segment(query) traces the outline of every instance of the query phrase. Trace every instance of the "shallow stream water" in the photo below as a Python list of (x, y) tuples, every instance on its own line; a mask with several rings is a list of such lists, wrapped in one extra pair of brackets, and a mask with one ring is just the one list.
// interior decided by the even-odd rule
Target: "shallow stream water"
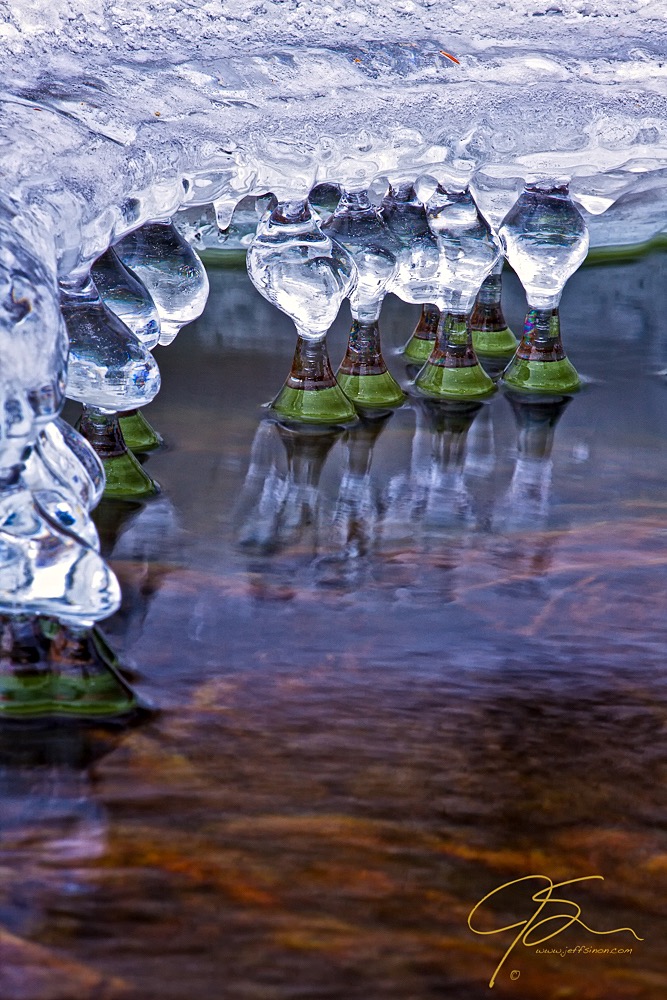
[[(163, 493), (145, 506), (104, 501), (96, 515), (105, 550), (123, 585), (123, 608), (103, 629), (141, 694), (160, 710), (150, 722), (119, 735), (54, 732), (44, 736), (46, 766), (5, 764), (0, 771), (6, 809), (0, 842), (0, 994), (2, 1000), (330, 998), (334, 1000), (479, 1000), (518, 929), (482, 936), (468, 928), (468, 913), (492, 889), (531, 874), (559, 881), (602, 875), (557, 891), (581, 906), (580, 920), (543, 946), (565, 952), (549, 955), (519, 941), (498, 973), (493, 995), (528, 999), (659, 1000), (667, 991), (667, 450), (667, 339), (667, 252), (656, 251), (634, 261), (584, 267), (568, 284), (561, 312), (564, 343), (587, 385), (568, 404), (536, 407), (498, 395), (477, 409), (427, 406), (413, 400), (392, 416), (335, 434), (295, 434), (275, 425), (263, 405), (283, 384), (294, 346), (293, 326), (255, 293), (242, 266), (210, 266), (210, 301), (203, 317), (158, 353), (164, 389), (146, 413), (168, 444), (146, 462)], [(477, 929), (491, 930), (528, 920), (539, 905), (530, 898), (545, 881), (509, 888), (478, 912)], [(381, 321), (387, 360), (396, 377), (407, 377), (398, 349), (416, 324), (417, 311), (390, 297)], [(506, 317), (519, 330), (525, 301), (511, 272), (505, 280)], [(341, 312), (329, 342), (334, 365), (342, 355), (350, 315)], [(603, 938), (590, 931), (632, 928)], [(574, 910), (554, 905), (541, 916)]]

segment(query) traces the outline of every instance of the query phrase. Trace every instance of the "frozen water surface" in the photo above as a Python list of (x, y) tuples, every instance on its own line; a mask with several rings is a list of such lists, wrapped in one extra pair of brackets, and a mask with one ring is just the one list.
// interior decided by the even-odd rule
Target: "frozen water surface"
[(111, 243), (146, 220), (171, 216), (180, 207), (214, 203), (223, 228), (241, 197), (271, 191), (280, 197), (303, 196), (316, 180), (333, 180), (353, 189), (365, 186), (378, 175), (434, 173), (445, 160), (482, 172), (486, 183), (543, 174), (572, 176), (572, 192), (594, 217), (609, 211), (609, 226), (596, 217), (594, 236), (597, 244), (648, 238), (667, 225), (663, 175), (667, 169), (666, 12), (662, 3), (572, 2), (397, 3), (264, 3), (140, 4), (45, 1), (0, 5), (4, 79), (2, 173), (9, 216), (20, 205), (19, 235), (43, 259), (55, 245), (60, 276), (84, 268)]

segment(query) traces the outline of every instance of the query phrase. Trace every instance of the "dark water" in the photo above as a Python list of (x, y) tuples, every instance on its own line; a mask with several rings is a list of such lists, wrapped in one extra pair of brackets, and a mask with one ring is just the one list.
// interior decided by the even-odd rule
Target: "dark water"
[[(603, 875), (554, 893), (581, 906), (581, 920), (592, 930), (634, 929), (601, 938), (577, 923), (540, 947), (566, 950), (559, 956), (519, 942), (499, 972), (493, 994), (501, 997), (658, 1000), (667, 991), (667, 500), (666, 492), (667, 369), (667, 255), (656, 253), (632, 263), (585, 268), (570, 281), (562, 306), (563, 339), (587, 386), (565, 408), (518, 406), (500, 394), (474, 412), (408, 404), (388, 420), (332, 436), (288, 434), (273, 425), (262, 408), (286, 376), (294, 343), (293, 327), (258, 296), (241, 269), (214, 269), (207, 313), (159, 355), (164, 388), (148, 414), (169, 445), (146, 466), (164, 487), (161, 497), (142, 507), (104, 503), (97, 520), (125, 593), (123, 609), (104, 630), (125, 665), (136, 670), (135, 688), (163, 711), (156, 719), (116, 740), (89, 731), (75, 753), (83, 767), (4, 768), (1, 778), (11, 814), (0, 839), (0, 991), (1, 1000), (63, 1000), (124, 996), (145, 1000), (304, 998), (403, 1000), (478, 1000), (519, 928), (484, 937), (466, 925), (472, 906), (495, 887), (531, 874), (559, 881)], [(491, 931), (530, 918), (544, 881), (524, 883), (489, 902), (474, 926)], [(381, 321), (388, 355), (406, 341), (416, 312), (391, 298)], [(507, 317), (519, 328), (524, 302), (511, 274), (506, 281)], [(341, 315), (329, 344), (334, 363), (342, 354), (348, 317)], [(632, 953), (566, 953), (577, 946), (632, 949)], [(541, 916), (575, 912), (561, 902)], [(395, 375), (406, 373), (401, 357), (390, 356)]]

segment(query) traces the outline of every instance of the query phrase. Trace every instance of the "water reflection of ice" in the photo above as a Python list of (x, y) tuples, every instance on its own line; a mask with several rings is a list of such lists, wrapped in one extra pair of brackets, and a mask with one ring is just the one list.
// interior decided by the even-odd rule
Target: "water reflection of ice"
[(75, 723), (51, 724), (44, 722), (39, 726), (27, 724), (19, 729), (4, 724), (0, 730), (0, 798), (2, 802), (2, 819), (0, 823), (0, 869), (3, 873), (0, 895), (0, 920), (5, 928), (22, 936), (37, 935), (48, 918), (47, 913), (55, 903), (66, 910), (69, 901), (95, 892), (94, 863), (107, 852), (109, 824), (107, 811), (94, 793), (91, 769), (94, 763), (113, 750), (121, 737), (121, 729), (103, 731)]
[[(511, 478), (505, 492), (498, 492), (489, 511), (489, 479), (496, 469), (492, 413), (488, 404), (437, 403), (422, 399), (412, 405), (415, 421), (406, 472), (398, 472), (384, 482), (373, 470), (373, 450), (382, 447), (382, 436), (391, 419), (358, 425), (346, 432), (293, 432), (270, 421), (261, 421), (255, 436), (250, 462), (237, 507), (236, 543), (255, 581), (258, 574), (281, 575), (294, 595), (301, 588), (331, 586), (354, 592), (380, 572), (385, 560), (401, 560), (410, 553), (412, 587), (419, 591), (419, 560), (434, 561), (450, 573), (466, 563), (465, 549), (477, 543), (480, 531), (520, 538), (523, 549), (530, 547), (528, 533), (539, 534), (548, 522), (551, 498), (552, 462), (550, 458), (556, 424), (569, 399), (541, 406), (514, 400), (517, 417), (517, 448)], [(322, 471), (331, 460), (334, 474), (323, 488)], [(469, 441), (477, 419), (483, 420), (482, 430)], [(338, 440), (336, 461), (331, 451)]]
[(82, 862), (100, 857), (104, 852), (107, 826), (103, 808), (90, 797), (90, 781), (86, 774), (61, 767), (18, 770), (4, 767), (0, 772), (0, 792), (3, 804), (3, 818), (0, 830), (0, 848), (4, 862), (39, 853), (45, 862), (60, 864)]
[(132, 503), (124, 501), (104, 500), (95, 513), (104, 556), (113, 562), (122, 584), (122, 596), (120, 609), (105, 630), (116, 639), (120, 637), (122, 650), (136, 644), (138, 649), (137, 666), (141, 663), (141, 640), (147, 617), (156, 598), (170, 576), (180, 565), (187, 535), (175, 506), (168, 496), (162, 495), (146, 503)]
[[(314, 651), (346, 644), (340, 616), (355, 606), (359, 623), (386, 618), (392, 625), (374, 633), (372, 658), (400, 662), (406, 670), (435, 668), (436, 660), (418, 658), (414, 650), (432, 648), (427, 633), (409, 625), (436, 615), (435, 629), (454, 628), (449, 654), (465, 659), (466, 637), (456, 624), (471, 614), (481, 624), (476, 646), (496, 662), (489, 622), (510, 636), (520, 627), (516, 609), (530, 590), (530, 622), (563, 590), (563, 568), (586, 541), (588, 525), (606, 516), (610, 506), (641, 497), (649, 505), (660, 494), (660, 462), (641, 460), (666, 431), (661, 381), (650, 374), (658, 368), (665, 258), (658, 253), (628, 266), (584, 267), (572, 280), (562, 300), (563, 321), (569, 328), (572, 358), (590, 380), (555, 427), (550, 457), (520, 456), (519, 429), (502, 391), (481, 407), (465, 432), (439, 424), (414, 400), (395, 412), (377, 435), (368, 467), (368, 443), (346, 431), (327, 443), (302, 445), (263, 416), (255, 404), (276, 392), (293, 348), (293, 331), (274, 338), (276, 314), (250, 286), (242, 270), (211, 269), (214, 308), (165, 354), (167, 392), (156, 404), (156, 421), (174, 447), (150, 461), (186, 531), (183, 545), (175, 545), (169, 531), (153, 533), (144, 553), (152, 576), (169, 571), (150, 596), (150, 611), (125, 648), (131, 661), (148, 670), (149, 687), (164, 671), (187, 682), (170, 650), (192, 643), (200, 670), (241, 669), (261, 655), (276, 663)], [(382, 312), (389, 367), (405, 385), (405, 362), (392, 351), (407, 341), (417, 312), (390, 297)], [(511, 324), (520, 324), (526, 302), (511, 271), (505, 280), (504, 307)], [(331, 334), (333, 363), (343, 354), (349, 320), (341, 314)], [(627, 322), (642, 372), (632, 378), (623, 343)], [(231, 275), (239, 310), (234, 317), (220, 313)], [(215, 339), (221, 316), (236, 326), (224, 342)], [(634, 477), (629, 477), (626, 451), (632, 439)], [(170, 411), (174, 386), (179, 385), (178, 408)], [(122, 647), (122, 624), (109, 626)], [(119, 562), (121, 576), (140, 560)], [(256, 387), (250, 398), (246, 390), (251, 375)], [(162, 698), (158, 683), (152, 697)]]

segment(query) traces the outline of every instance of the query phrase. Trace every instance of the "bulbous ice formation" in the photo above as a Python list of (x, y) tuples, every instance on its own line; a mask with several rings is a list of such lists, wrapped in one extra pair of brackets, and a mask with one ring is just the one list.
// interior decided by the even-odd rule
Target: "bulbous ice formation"
[(68, 483), (85, 506), (89, 509), (96, 507), (102, 497), (104, 489), (104, 468), (99, 458), (87, 440), (61, 417), (46, 426), (38, 438), (37, 446), (45, 462), (62, 481)]
[(110, 616), (120, 605), (120, 590), (114, 574), (95, 550), (64, 530), (63, 524), (35, 500), (28, 489), (19, 482), (0, 491), (0, 614), (27, 613), (42, 614), (73, 622), (88, 623)]
[(2, 359), (0, 371), (0, 480), (11, 479), (15, 469), (21, 466), (24, 452), (34, 441), (41, 428), (58, 415), (64, 401), (67, 355), (67, 333), (57, 305), (56, 287), (53, 273), (29, 251), (27, 246), (17, 245), (16, 233), (0, 223), (0, 352)]
[(295, 202), (280, 203), (260, 225), (248, 253), (247, 261), (248, 273), (254, 285), (263, 296), (292, 319), (300, 336), (307, 340), (321, 340), (333, 322), (346, 295), (352, 294), (356, 283), (356, 270), (350, 254), (338, 243), (322, 231), (305, 200)]
[(528, 184), (500, 227), (500, 235), (508, 260), (517, 273), (525, 289), (529, 306), (521, 342), (514, 357), (503, 374), (505, 382), (517, 389), (554, 394), (574, 391), (579, 386), (579, 376), (567, 357), (562, 345), (558, 307), (564, 284), (585, 259), (589, 243), (585, 222), (569, 196), (568, 184), (540, 183)]
[(134, 334), (143, 346), (151, 350), (158, 344), (160, 333), (160, 319), (156, 306), (143, 283), (121, 262), (113, 247), (109, 247), (96, 261), (91, 270), (91, 276), (105, 304)]
[(41, 430), (27, 459), (23, 477), (30, 486), (39, 484), (43, 488), (55, 488), (69, 493), (88, 510), (93, 509), (101, 498), (104, 488), (104, 472), (102, 464), (92, 448), (82, 436), (61, 417), (48, 424)]
[(331, 236), (348, 251), (355, 264), (358, 281), (349, 296), (353, 323), (345, 356), (337, 373), (337, 379), (343, 390), (357, 405), (374, 407), (395, 406), (403, 401), (404, 394), (389, 372), (382, 356), (378, 321), (385, 292), (397, 269), (401, 247), (369, 199), (366, 191), (343, 194), (334, 213), (322, 226), (322, 231)]
[(23, 482), (28, 486), (39, 509), (48, 519), (92, 548), (99, 549), (99, 538), (89, 512), (101, 499), (105, 481), (103, 465), (87, 441), (62, 419), (58, 418), (42, 428), (26, 460), (22, 476)]
[(123, 238), (114, 248), (122, 263), (136, 275), (147, 289), (156, 306), (160, 320), (160, 332), (159, 343), (164, 346), (171, 343), (181, 328), (199, 317), (204, 309), (209, 294), (209, 283), (205, 269), (193, 249), (167, 219), (148, 223)]
[(124, 410), (143, 405), (151, 401), (160, 389), (160, 373), (156, 362), (149, 350), (143, 346), (120, 319), (104, 305), (92, 281), (88, 279), (80, 285), (64, 289), (61, 298), (61, 306), (70, 338), (67, 390), (68, 397), (79, 402), (113, 411)]
[(449, 310), (467, 314), (472, 308), (476, 296), (483, 282), (501, 256), (500, 242), (479, 210), (468, 188), (462, 191), (447, 192), (440, 185), (425, 206), (429, 225), (436, 238), (439, 252), (439, 267), (433, 283), (437, 296), (433, 300), (442, 311)]
[(70, 337), (70, 347), (67, 390), (69, 397), (84, 404), (84, 412), (80, 427), (104, 462), (106, 495), (123, 496), (149, 496), (158, 492), (158, 488), (124, 444), (117, 417), (119, 411), (131, 411), (151, 401), (160, 389), (159, 368), (151, 352), (103, 302), (91, 278), (85, 277), (61, 287), (61, 306)]
[[(121, 599), (117, 580), (95, 550), (97, 536), (81, 496), (92, 499), (96, 488), (76, 459), (63, 458), (65, 465), (76, 466), (73, 482), (65, 484), (39, 453), (38, 440), (50, 441), (55, 431), (53, 423), (64, 401), (67, 332), (58, 308), (55, 274), (33, 256), (27, 246), (16, 246), (16, 233), (9, 233), (0, 250), (0, 344), (3, 356), (0, 389), (0, 614), (18, 614), (27, 612), (90, 622), (115, 612)], [(29, 487), (31, 473), (36, 475), (34, 493)], [(24, 479), (24, 463), (29, 463)]]
[[(151, 350), (158, 345), (161, 331), (160, 316), (153, 300), (145, 286), (121, 261), (114, 249), (110, 247), (93, 265), (91, 274), (105, 304), (131, 331), (145, 348)], [(134, 406), (119, 413), (120, 434), (128, 448), (134, 455), (147, 453), (161, 446), (163, 438), (151, 427), (139, 408)], [(129, 457), (123, 459), (124, 465), (132, 469), (135, 483), (143, 479), (147, 491), (152, 492), (154, 484), (147, 476), (141, 476), (137, 464)], [(109, 478), (109, 492), (113, 489), (114, 474), (107, 463)]]
[(567, 184), (554, 184), (547, 181), (528, 185), (503, 220), (499, 233), (507, 259), (522, 282), (530, 306), (539, 309), (553, 309), (558, 306), (564, 285), (585, 259), (589, 243), (587, 227), (581, 214), (570, 198)]
[(439, 258), (438, 272), (434, 277), (432, 299), (440, 309), (441, 315), (433, 351), (416, 380), (417, 387), (426, 394), (438, 397), (471, 398), (487, 395), (494, 390), (494, 385), (477, 360), (473, 346), (470, 325), (470, 313), (482, 283), (501, 256), (500, 242), (479, 210), (468, 188), (450, 193), (439, 185), (426, 205), (429, 224), (437, 239)]
[(298, 333), (297, 345), (290, 374), (283, 388), (272, 404), (275, 411), (287, 420), (332, 424), (356, 419), (355, 409), (339, 388), (330, 365), (325, 342), (326, 333), (334, 320), (344, 298), (354, 290), (356, 279), (354, 262), (346, 250), (321, 230), (305, 199), (297, 202), (280, 203), (259, 226), (247, 257), (248, 273), (254, 285), (263, 296), (292, 318)]
[(398, 257), (398, 265), (389, 289), (406, 302), (418, 304), (433, 303), (433, 281), (437, 275), (439, 264), (439, 255), (437, 243), (428, 221), (424, 205), (418, 198), (412, 183), (407, 183), (390, 189), (382, 203), (381, 215), (391, 233), (403, 245)]
[(353, 319), (371, 322), (378, 319), (382, 302), (388, 285), (396, 273), (401, 246), (369, 199), (366, 191), (343, 193), (334, 214), (321, 226), (322, 232), (329, 235), (346, 249), (354, 261), (357, 277), (356, 284), (349, 296)]

